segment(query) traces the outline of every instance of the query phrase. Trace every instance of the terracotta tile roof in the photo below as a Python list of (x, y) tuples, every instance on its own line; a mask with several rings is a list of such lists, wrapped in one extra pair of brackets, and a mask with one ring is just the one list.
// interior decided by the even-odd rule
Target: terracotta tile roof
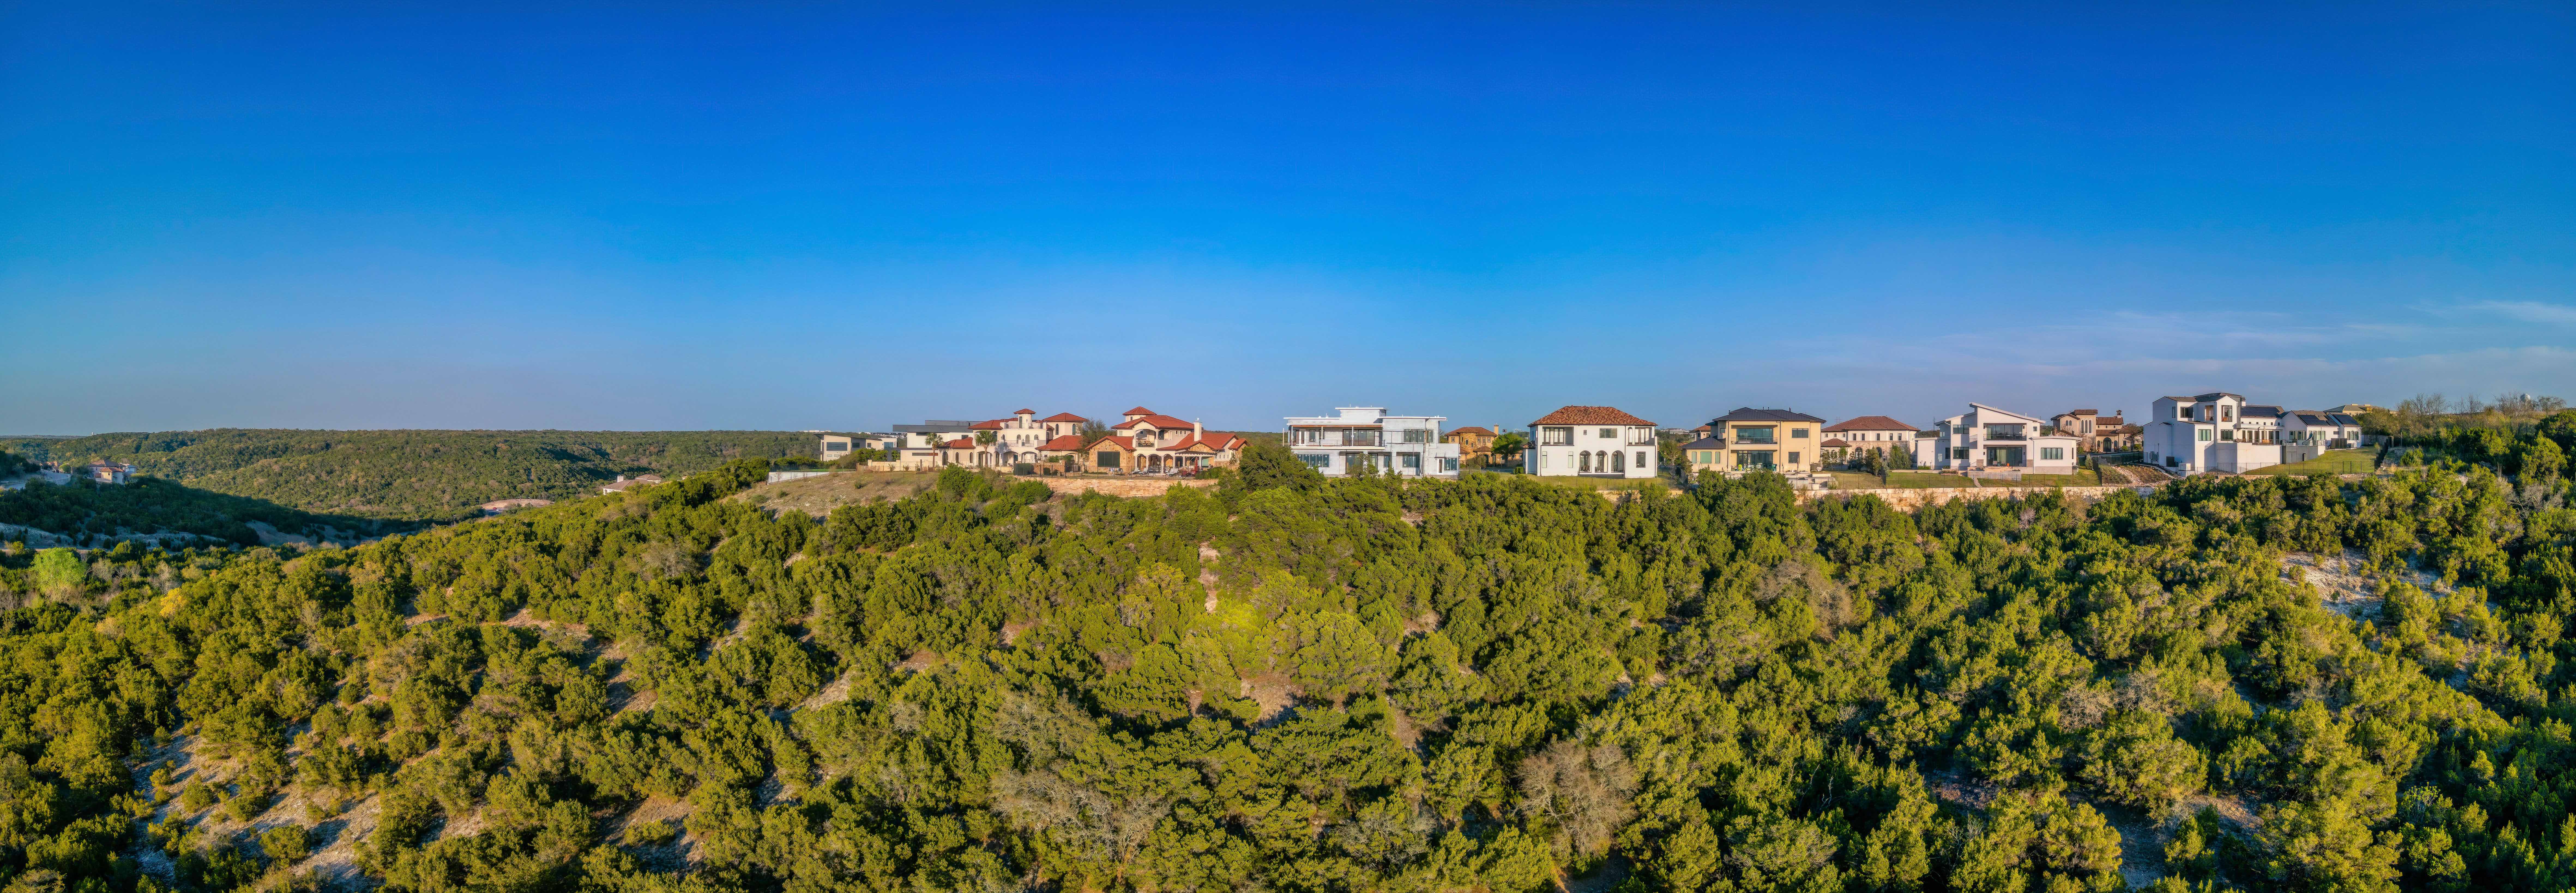
[(1137, 406), (1132, 408), (1121, 415), (1154, 415), (1153, 411), (1141, 406)]
[(969, 438), (960, 438), (942, 443), (942, 448), (955, 449), (961, 449), (974, 448), (976, 445), (975, 441)]
[(1452, 435), (1481, 435), (1490, 436), (1495, 433), (1480, 426), (1466, 426), (1452, 429), (1447, 434)]
[(2098, 415), (2097, 410), (2091, 409), (2073, 409), (2061, 414), (2066, 415), (2074, 415), (2078, 416), (2087, 415)]
[(1211, 431), (1198, 438), (1188, 438), (1165, 447), (1164, 449), (1178, 451), (1183, 450), (1202, 449), (1215, 452), (1238, 448), (1246, 442), (1241, 436), (1228, 432), (1217, 432)]
[(1132, 437), (1112, 435), (1102, 437), (1090, 444), (1091, 447), (1097, 447), (1103, 444), (1111, 445), (1132, 452), (1134, 448)]
[(1006, 420), (988, 420), (974, 423), (970, 426), (970, 430), (996, 430), (1003, 427)]
[(1083, 417), (1067, 412), (1061, 412), (1038, 421), (1045, 422), (1069, 422), (1080, 423), (1088, 420)]
[(1840, 438), (1828, 438), (1822, 441), (1821, 446), (1826, 447), (1849, 447), (1851, 444)]
[(1186, 429), (1192, 426), (1190, 422), (1165, 415), (1153, 414), (1143, 418), (1127, 421), (1111, 427), (1115, 430), (1141, 426), (1148, 426), (1160, 429)]
[(1598, 406), (1568, 405), (1532, 422), (1531, 425), (1628, 425), (1651, 426), (1655, 424), (1613, 407)]
[(1915, 431), (1920, 429), (1889, 417), (1873, 415), (1858, 417), (1828, 426), (1821, 430), (1826, 432), (1899, 430)]
[(1034, 409), (1022, 408), (1013, 412), (1014, 416), (1023, 414), (1034, 415)]
[(1040, 445), (1039, 449), (1043, 451), (1072, 451), (1081, 449), (1086, 443), (1080, 435), (1069, 434), (1056, 437)]

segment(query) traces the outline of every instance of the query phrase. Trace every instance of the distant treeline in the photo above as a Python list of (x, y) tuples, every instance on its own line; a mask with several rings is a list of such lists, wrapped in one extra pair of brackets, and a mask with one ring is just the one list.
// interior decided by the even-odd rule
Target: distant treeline
[(171, 479), (198, 489), (268, 501), (303, 511), (401, 520), (450, 520), (471, 515), (479, 503), (510, 498), (564, 499), (594, 492), (597, 485), (628, 473), (686, 474), (712, 469), (732, 460), (814, 456), (818, 445), (815, 435), (792, 432), (730, 431), (671, 432), (213, 429), (204, 431), (100, 434), (75, 438), (0, 438), (0, 448), (33, 460), (72, 462), (115, 460), (135, 465), (139, 474)]
[(34, 481), (22, 490), (0, 491), (0, 524), (20, 525), (75, 538), (77, 545), (98, 546), (129, 535), (183, 533), (245, 546), (262, 543), (251, 523), (264, 523), (282, 533), (306, 536), (318, 541), (364, 538), (417, 529), (420, 523), (317, 514), (261, 500), (206, 491), (163, 479), (142, 476), (125, 485), (100, 484), (78, 478), (59, 486)]

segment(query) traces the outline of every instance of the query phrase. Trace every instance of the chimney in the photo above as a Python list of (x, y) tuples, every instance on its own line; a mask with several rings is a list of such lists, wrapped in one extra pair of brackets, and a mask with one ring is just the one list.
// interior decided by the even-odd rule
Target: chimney
[(1193, 440), (1203, 439), (1203, 428), (1199, 420), (1194, 418), (1193, 423)]

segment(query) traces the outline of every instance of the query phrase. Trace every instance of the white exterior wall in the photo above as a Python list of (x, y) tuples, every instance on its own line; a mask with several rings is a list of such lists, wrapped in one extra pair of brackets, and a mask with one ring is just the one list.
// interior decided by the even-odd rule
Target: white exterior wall
[[(1652, 426), (1584, 425), (1580, 426), (1532, 425), (1525, 433), (1533, 445), (1524, 454), (1525, 471), (1544, 476), (1587, 476), (1638, 479), (1657, 477), (1656, 461), (1659, 449)], [(1597, 466), (1608, 461), (1604, 459), (1590, 472), (1583, 471), (1583, 454), (1606, 456), (1611, 453), (1621, 454), (1617, 472)], [(1571, 428), (1571, 443), (1562, 445), (1547, 445), (1546, 430)]]
[[(1931, 453), (1916, 458), (1921, 467), (1955, 470), (1979, 470), (1997, 467), (2017, 467), (2029, 474), (2073, 474), (2081, 455), (2081, 437), (2038, 434), (2050, 424), (2037, 418), (1972, 403), (1970, 412), (1944, 419), (1936, 427), (1939, 437), (1918, 439)], [(1990, 465), (1987, 450), (1996, 448), (2021, 448), (2023, 464), (2016, 466)], [(1990, 439), (1988, 426), (2018, 426), (2022, 432), (2022, 439)], [(2055, 458), (2049, 458), (2049, 450), (2056, 450)]]
[(2282, 463), (2281, 444), (2247, 442), (2248, 435), (2268, 436), (2277, 429), (2278, 419), (2247, 420), (2242, 413), (2247, 400), (2239, 395), (2218, 393), (2206, 395), (2212, 399), (2161, 397), (2151, 403), (2150, 420), (2145, 424), (2142, 447), (2150, 464), (2181, 475), (2214, 472), (2241, 473)]
[[(1392, 473), (1408, 477), (1454, 478), (1458, 476), (1459, 445), (1440, 441), (1446, 417), (1388, 415), (1383, 407), (1337, 407), (1335, 416), (1285, 418), (1290, 449), (1326, 476), (1346, 476), (1353, 471), (1345, 454), (1365, 454), (1381, 473)], [(1371, 426), (1380, 434), (1376, 445), (1351, 445), (1338, 442), (1299, 443), (1299, 429)]]

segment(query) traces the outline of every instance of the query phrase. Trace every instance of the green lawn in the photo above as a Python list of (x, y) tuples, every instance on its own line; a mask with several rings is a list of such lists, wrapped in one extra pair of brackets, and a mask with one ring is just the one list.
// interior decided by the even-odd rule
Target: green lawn
[(1842, 472), (1831, 472), (1835, 490), (1904, 488), (1963, 488), (1971, 486), (1971, 482), (1963, 476), (1955, 475), (1897, 473), (1890, 475), (1883, 484), (1877, 476), (1862, 473)]
[(2304, 462), (2280, 465), (2259, 469), (2248, 473), (2254, 475), (2287, 475), (2367, 473), (2373, 471), (2374, 449), (2328, 451), (2316, 459)]
[(2079, 469), (2074, 475), (2049, 475), (2025, 474), (2018, 484), (2007, 481), (1992, 481), (1984, 482), (1990, 485), (2041, 487), (2061, 486), (2066, 487), (2081, 487), (2100, 486), (2099, 475), (2088, 469)]

